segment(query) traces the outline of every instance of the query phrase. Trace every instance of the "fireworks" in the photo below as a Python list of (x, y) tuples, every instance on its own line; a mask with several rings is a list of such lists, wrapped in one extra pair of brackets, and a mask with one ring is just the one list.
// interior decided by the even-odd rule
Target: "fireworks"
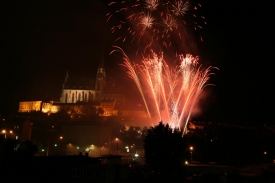
[(187, 0), (175, 0), (175, 1), (171, 3), (170, 1), (171, 7), (171, 12), (177, 16), (183, 16), (188, 13), (186, 12), (189, 10), (190, 4)]
[(177, 58), (180, 64), (173, 68), (169, 67), (163, 57), (163, 53), (157, 54), (151, 50), (149, 57), (144, 57), (140, 65), (135, 63), (130, 60), (121, 48), (115, 46), (115, 50), (112, 52), (118, 51), (122, 53), (124, 61), (122, 65), (127, 69), (127, 74), (135, 83), (141, 95), (147, 111), (151, 119), (161, 121), (168, 122), (171, 127), (181, 129), (183, 134), (186, 133), (186, 126), (190, 118), (193, 109), (199, 95), (205, 87), (209, 85), (207, 82), (212, 74), (211, 72), (214, 67), (210, 67), (203, 69), (201, 64), (198, 63), (199, 58), (188, 54), (186, 56), (180, 55)]
[(111, 7), (117, 9), (114, 13), (109, 13), (106, 15), (109, 22), (112, 17), (120, 17), (119, 23), (111, 28), (112, 33), (122, 31), (122, 36), (120, 36), (115, 40), (124, 42), (128, 40), (131, 42), (140, 42), (142, 38), (147, 39), (145, 40), (152, 39), (155, 44), (157, 42), (162, 44), (165, 48), (171, 46), (171, 42), (181, 40), (184, 35), (182, 29), (186, 28), (186, 26), (191, 27), (195, 30), (198, 30), (202, 28), (202, 26), (197, 19), (202, 19), (204, 24), (206, 24), (203, 16), (197, 16), (196, 13), (201, 5), (192, 5), (189, 0), (130, 0), (126, 1), (108, 3)]
[(157, 9), (157, 7), (159, 4), (159, 0), (144, 0), (145, 6), (145, 8), (152, 11)]
[(155, 20), (151, 15), (149, 12), (148, 14), (144, 14), (141, 18), (140, 21), (140, 25), (142, 25), (143, 29), (147, 29), (146, 28), (150, 29), (154, 24), (154, 20)]
[(176, 18), (170, 15), (167, 15), (169, 16), (164, 19), (162, 19), (162, 24), (161, 24), (163, 27), (163, 32), (167, 34), (170, 32), (171, 32), (175, 29), (177, 29), (178, 25), (177, 20)]
[[(112, 52), (118, 51), (122, 53), (124, 61), (122, 65), (127, 69), (127, 74), (135, 83), (141, 95), (148, 114), (152, 121), (161, 121), (168, 122), (171, 127), (181, 129), (183, 134), (186, 133), (186, 127), (190, 118), (195, 105), (200, 94), (207, 85), (209, 78), (214, 73), (210, 72), (216, 67), (209, 67), (204, 69), (199, 62), (199, 58), (189, 54), (176, 56), (179, 64), (174, 67), (169, 66), (163, 57), (163, 53), (157, 54), (153, 51), (150, 51), (149, 56), (143, 58), (140, 64), (131, 61), (121, 48), (115, 46), (115, 50)], [(122, 31), (122, 35), (115, 40), (124, 42), (130, 40), (131, 43), (135, 41), (143, 48), (143, 54), (147, 53), (154, 44), (159, 49), (166, 49), (172, 45), (175, 47), (179, 42), (181, 44), (185, 40), (184, 44), (190, 43), (187, 41), (190, 31), (190, 27), (194, 30), (202, 29), (202, 23), (206, 24), (204, 17), (197, 15), (198, 9), (202, 6), (199, 4), (192, 4), (190, 0), (126, 0), (128, 1), (114, 2), (108, 4), (113, 8), (118, 9), (113, 13), (106, 14), (108, 22), (114, 17), (119, 18), (119, 23), (111, 28), (112, 33)]]

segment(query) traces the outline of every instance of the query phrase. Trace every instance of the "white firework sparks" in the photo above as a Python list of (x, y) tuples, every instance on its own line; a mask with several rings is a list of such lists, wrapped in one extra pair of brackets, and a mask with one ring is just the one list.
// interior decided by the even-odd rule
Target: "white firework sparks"
[(164, 19), (163, 17), (162, 22), (162, 24), (161, 24), (163, 27), (163, 32), (168, 33), (170, 31), (174, 31), (172, 30), (177, 29), (178, 25), (177, 20), (174, 16), (169, 15)]
[(157, 7), (159, 4), (159, 0), (144, 0), (145, 6), (145, 8), (152, 11), (157, 9)]
[(140, 20), (140, 24), (145, 28), (149, 28), (150, 29), (154, 24), (154, 20), (156, 19), (152, 17), (150, 13), (146, 13), (148, 14), (144, 14), (141, 18)]
[(210, 66), (205, 69), (203, 69), (201, 64), (198, 63), (199, 58), (190, 54), (185, 55), (179, 55), (178, 60), (180, 64), (170, 68), (164, 58), (163, 53), (157, 54), (151, 50), (150, 55), (142, 59), (141, 64), (136, 64), (130, 60), (121, 48), (115, 46), (115, 50), (112, 52), (118, 51), (122, 53), (124, 62), (122, 65), (127, 69), (127, 74), (135, 83), (140, 93), (149, 116), (151, 120), (158, 121), (160, 120), (167, 121), (171, 127), (178, 128), (182, 130), (183, 135), (187, 132), (186, 128), (192, 114), (192, 112), (197, 101), (198, 97), (205, 87), (211, 85), (207, 83), (210, 77), (214, 73), (210, 72), (215, 68)]
[[(124, 42), (127, 38), (131, 43), (137, 42), (138, 43), (146, 44), (143, 51), (146, 51), (150, 47), (157, 44), (167, 48), (178, 43), (178, 40), (184, 39), (185, 40), (189, 40), (187, 33), (194, 30), (199, 32), (201, 28), (202, 30), (201, 21), (199, 23), (196, 19), (202, 19), (203, 23), (206, 24), (204, 17), (197, 15), (198, 9), (202, 6), (189, 0), (124, 0), (110, 3), (108, 4), (119, 9), (113, 13), (106, 13), (107, 21), (115, 17), (119, 18), (118, 25), (113, 26), (111, 30), (114, 33), (119, 31), (123, 31), (123, 35), (116, 35), (119, 37), (115, 40)], [(137, 52), (141, 51), (139, 48)], [(193, 30), (190, 29), (191, 26)]]
[(187, 14), (187, 12), (189, 9), (190, 4), (189, 3), (187, 0), (174, 0), (171, 4), (171, 9), (170, 11), (174, 13), (177, 16), (185, 16), (183, 15)]

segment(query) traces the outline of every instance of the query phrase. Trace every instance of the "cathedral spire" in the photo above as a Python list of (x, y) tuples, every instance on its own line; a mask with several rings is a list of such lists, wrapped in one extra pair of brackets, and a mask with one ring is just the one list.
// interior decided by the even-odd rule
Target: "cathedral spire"
[(64, 82), (62, 88), (64, 89), (65, 84), (66, 84), (69, 77), (69, 75), (68, 70), (67, 70)]
[(66, 82), (69, 76), (68, 69), (66, 73), (65, 82)]
[(99, 63), (97, 71), (96, 82), (95, 91), (96, 89), (96, 96), (97, 100), (100, 100), (100, 96), (104, 91), (104, 90), (106, 83), (106, 75), (104, 65), (104, 42), (102, 42), (101, 47), (101, 54)]
[(105, 46), (104, 48), (104, 42), (102, 42), (101, 45), (101, 54), (100, 59), (99, 68), (104, 68), (104, 52), (105, 48), (104, 50)]

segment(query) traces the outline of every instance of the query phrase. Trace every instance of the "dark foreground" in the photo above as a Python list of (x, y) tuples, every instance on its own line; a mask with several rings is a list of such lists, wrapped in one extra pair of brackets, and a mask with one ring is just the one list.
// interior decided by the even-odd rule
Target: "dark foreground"
[(79, 183), (83, 182), (104, 183), (141, 183), (164, 182), (203, 183), (275, 183), (275, 169), (274, 165), (261, 169), (260, 174), (246, 174), (238, 169), (233, 167), (212, 165), (194, 165), (184, 166), (180, 169), (173, 172), (168, 170), (161, 173), (153, 171), (146, 167), (137, 163), (133, 164), (122, 164), (116, 162), (117, 157), (110, 157), (103, 159), (98, 159), (81, 156), (65, 157), (39, 157), (21, 160), (4, 160), (0, 165), (0, 176), (2, 180), (7, 180), (10, 182), (20, 182), (22, 181), (31, 183), (32, 182), (48, 182), (46, 181), (57, 182), (55, 181), (70, 183), (70, 182)]

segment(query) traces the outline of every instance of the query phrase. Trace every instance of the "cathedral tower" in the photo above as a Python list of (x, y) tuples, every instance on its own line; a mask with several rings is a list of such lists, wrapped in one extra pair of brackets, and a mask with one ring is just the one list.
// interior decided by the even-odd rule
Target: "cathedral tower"
[(96, 100), (101, 100), (101, 95), (104, 91), (106, 84), (106, 74), (104, 66), (104, 47), (102, 46), (100, 62), (97, 70), (96, 81), (95, 88), (96, 96)]

